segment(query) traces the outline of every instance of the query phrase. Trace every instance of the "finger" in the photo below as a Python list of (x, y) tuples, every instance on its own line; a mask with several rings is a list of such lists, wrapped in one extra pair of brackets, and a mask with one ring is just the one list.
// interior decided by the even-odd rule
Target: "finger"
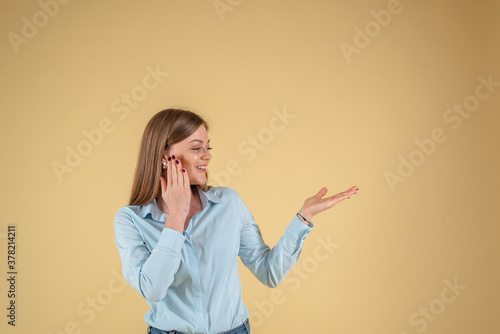
[(337, 195), (330, 197), (327, 200), (327, 207), (330, 208), (342, 201), (349, 198), (351, 196), (347, 195), (343, 195), (337, 194)]
[(338, 200), (340, 200), (350, 197), (351, 194), (347, 192), (341, 192), (343, 193), (339, 193), (331, 197), (332, 198)]
[(177, 178), (175, 179), (177, 183), (177, 185), (182, 187), (184, 185), (183, 178), (184, 178), (182, 174), (182, 165), (179, 159), (176, 159), (175, 162), (175, 167), (177, 175)]
[(170, 156), (169, 156), (167, 160), (167, 187), (171, 188), (173, 184), (172, 170), (173, 170), (172, 160)]
[(186, 189), (190, 187), (190, 183), (189, 176), (186, 170), (187, 169), (182, 168), (183, 182), (184, 186)]
[(172, 158), (171, 164), (171, 168), (172, 184), (174, 185), (178, 185), (178, 169), (176, 165), (177, 165), (176, 161), (177, 160)]
[(328, 198), (327, 200), (332, 206), (346, 199), (351, 198), (349, 197), (353, 194), (351, 192), (347, 191), (346, 192), (342, 192)]
[(359, 190), (359, 187), (355, 186), (353, 187), (352, 187), (345, 191), (338, 194), (336, 195), (343, 196), (347, 195), (348, 197), (352, 195), (357, 193), (357, 190)]
[(355, 186), (351, 187), (348, 191), (352, 193), (356, 193), (359, 189), (359, 188), (358, 186)]
[(317, 199), (321, 199), (327, 192), (328, 191), (326, 187), (324, 187), (313, 197), (319, 198)]

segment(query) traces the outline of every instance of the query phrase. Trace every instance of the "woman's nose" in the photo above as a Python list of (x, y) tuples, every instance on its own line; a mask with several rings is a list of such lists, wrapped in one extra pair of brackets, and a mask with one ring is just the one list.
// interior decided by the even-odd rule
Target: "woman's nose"
[(204, 150), (203, 157), (205, 159), (210, 159), (212, 157), (208, 149), (205, 148)]

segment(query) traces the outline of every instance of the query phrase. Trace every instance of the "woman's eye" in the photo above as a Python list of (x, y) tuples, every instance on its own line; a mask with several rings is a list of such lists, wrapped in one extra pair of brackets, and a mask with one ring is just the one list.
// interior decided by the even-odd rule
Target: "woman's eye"
[[(196, 148), (193, 149), (197, 151), (198, 151), (202, 148), (200, 147)], [(212, 147), (208, 147), (207, 150), (212, 150), (213, 148)]]

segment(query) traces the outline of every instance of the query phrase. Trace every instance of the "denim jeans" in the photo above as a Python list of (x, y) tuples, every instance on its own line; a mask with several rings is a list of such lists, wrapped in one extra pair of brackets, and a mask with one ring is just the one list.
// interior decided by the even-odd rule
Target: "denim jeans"
[[(242, 325), (228, 331), (222, 332), (218, 334), (249, 334), (251, 333), (250, 329), (249, 320), (248, 318)], [(148, 326), (148, 334), (187, 334), (185, 333), (179, 332), (174, 330), (172, 331), (167, 331), (161, 330), (151, 326)]]

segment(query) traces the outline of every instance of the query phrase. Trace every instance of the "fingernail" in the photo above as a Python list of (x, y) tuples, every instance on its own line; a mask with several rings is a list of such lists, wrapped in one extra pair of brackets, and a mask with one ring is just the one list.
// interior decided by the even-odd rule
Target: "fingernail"
[(186, 171), (183, 167), (182, 172), (186, 172)]
[(175, 155), (172, 155), (172, 159), (175, 159)]
[(169, 161), (171, 161), (171, 157), (169, 155), (168, 160)]
[(179, 164), (179, 160), (176, 160), (176, 164)]

